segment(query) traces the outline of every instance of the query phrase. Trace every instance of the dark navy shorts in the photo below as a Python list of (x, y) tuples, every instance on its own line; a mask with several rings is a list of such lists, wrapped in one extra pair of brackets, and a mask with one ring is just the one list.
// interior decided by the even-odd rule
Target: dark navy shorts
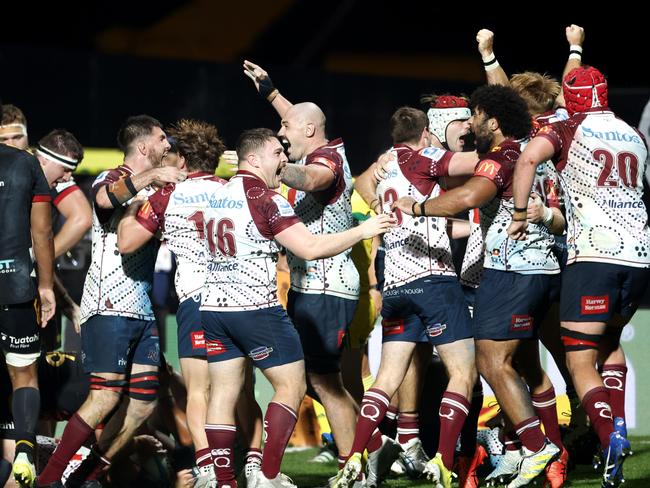
[(472, 337), (472, 325), (470, 315), (461, 286), (456, 277), (442, 276), (427, 276), (399, 287), (384, 291), (382, 312), (383, 342), (397, 341), (408, 342), (422, 342), (426, 340), (435, 346), (445, 344)]
[(537, 338), (537, 329), (541, 324), (549, 308), (549, 297), (552, 275), (542, 274), (522, 274), (490, 269), (485, 269), (476, 296), (474, 311), (474, 339), (504, 340)]
[(606, 263), (588, 262), (579, 262), (567, 266), (563, 274), (561, 294), (560, 315), (560, 321), (585, 322), (608, 322), (615, 313), (629, 319), (634, 314), (643, 295), (650, 279), (650, 268), (637, 268)]
[(201, 313), (199, 309), (201, 301), (200, 295), (188, 298), (180, 303), (176, 314), (177, 328), (178, 356), (182, 358), (196, 357), (205, 358), (206, 356), (204, 333), (201, 321)]
[(0, 346), (5, 354), (27, 354), (31, 355), (39, 353), (41, 346), (38, 319), (39, 308), (35, 299), (25, 303), (6, 305), (0, 305)]
[(123, 373), (129, 372), (132, 364), (160, 366), (160, 344), (158, 332), (155, 320), (145, 320), (116, 316), (94, 315), (81, 326), (82, 350), (82, 361), (85, 373)]
[(285, 310), (280, 306), (276, 306), (257, 310), (224, 312), (201, 311), (201, 320), (204, 328), (207, 359), (209, 363), (219, 362), (241, 357), (250, 357), (255, 365), (261, 369), (265, 369), (290, 363), (304, 359), (299, 337)]
[(288, 296), (287, 311), (299, 334), (305, 356), (306, 371), (318, 374), (327, 374), (339, 372), (343, 341), (353, 320), (357, 304), (357, 300), (346, 299), (329, 295), (300, 293), (290, 290)]

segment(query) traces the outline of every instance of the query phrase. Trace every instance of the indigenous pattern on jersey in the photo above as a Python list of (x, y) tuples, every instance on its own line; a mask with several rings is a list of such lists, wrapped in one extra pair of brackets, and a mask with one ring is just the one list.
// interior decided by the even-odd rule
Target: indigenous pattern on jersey
[(587, 261), (603, 262), (636, 267), (650, 267), (650, 231), (647, 225), (647, 211), (642, 200), (644, 167), (648, 152), (644, 140), (638, 132), (607, 109), (598, 108), (576, 114), (571, 118), (542, 128), (537, 135), (550, 141), (555, 148), (554, 160), (561, 175), (561, 182), (567, 201), (568, 263)]
[[(483, 236), (480, 225), (479, 209), (472, 209), (469, 216), (470, 226), (470, 233), (461, 269), (460, 280), (463, 285), (475, 288), (479, 286), (480, 280), (482, 275), (484, 258), (484, 247)], [(563, 203), (559, 175), (551, 162), (545, 162), (537, 167), (533, 190), (539, 194), (544, 202), (550, 202), (547, 206), (559, 206)], [(541, 127), (560, 120), (566, 120), (569, 116), (565, 108), (560, 107), (555, 110), (543, 113), (533, 119), (533, 127), (530, 138), (534, 137)], [(519, 141), (522, 150), (529, 139)]]
[[(523, 274), (557, 274), (560, 270), (556, 256), (552, 251), (555, 240), (546, 227), (540, 224), (529, 223), (528, 228), (527, 241), (516, 241), (508, 238), (507, 228), (511, 221), (514, 204), (512, 192), (512, 181), (515, 165), (521, 152), (519, 143), (512, 140), (506, 140), (500, 145), (495, 147), (486, 155), (480, 158), (473, 176), (486, 177), (496, 185), (498, 191), (496, 197), (480, 209), (480, 219), (485, 245), (484, 267), (497, 270), (511, 271)], [(546, 205), (558, 206), (551, 201), (546, 201)], [(536, 175), (535, 188), (540, 177)], [(544, 183), (538, 184), (543, 187)]]
[[(384, 235), (385, 259), (385, 283), (384, 290), (389, 290), (425, 276), (434, 275), (455, 276), (449, 240), (446, 229), (447, 219), (442, 217), (415, 217), (403, 214), (398, 209), (395, 213), (398, 225)], [(420, 202), (440, 194), (438, 178), (448, 174), (448, 168), (452, 153), (442, 149), (429, 147), (416, 151), (405, 145), (398, 144), (391, 150), (397, 158), (391, 160), (386, 167), (387, 175), (377, 186), (376, 193), (382, 204), (384, 211), (390, 212), (390, 204), (402, 197), (409, 196)]]
[(31, 213), (32, 203), (47, 202), (51, 201), (48, 185), (38, 160), (27, 152), (0, 143), (0, 224), (2, 228), (0, 235), (0, 305), (23, 303), (35, 299), (36, 291), (30, 276), (33, 271), (33, 263), (30, 253), (32, 244), (31, 231)]
[[(315, 150), (302, 160), (295, 163), (304, 165), (317, 164), (330, 169), (334, 175), (334, 181), (329, 188), (318, 192), (289, 191), (289, 195), (296, 214), (312, 234), (318, 235), (345, 231), (353, 226), (353, 221), (350, 200), (353, 189), (352, 179), (344, 148), (343, 141), (339, 138)], [(322, 293), (356, 300), (359, 294), (359, 277), (349, 249), (338, 255), (330, 258), (309, 261), (301, 259), (289, 252), (287, 254), (291, 275), (291, 286), (293, 290), (304, 293)]]
[(480, 213), (478, 209), (470, 209), (468, 215), (469, 219), (470, 231), (463, 260), (459, 277), (459, 281), (463, 285), (475, 288), (479, 286), (483, 270), (484, 252), (484, 246), (483, 235), (480, 224)]
[[(227, 181), (205, 172), (189, 174), (185, 181), (177, 184), (171, 183), (155, 192), (141, 208), (136, 217), (137, 221), (150, 232), (155, 234), (160, 228), (162, 232), (162, 238), (166, 240), (169, 248), (177, 257), (177, 267), (175, 279), (176, 291), (180, 302), (200, 292), (204, 282), (204, 274), (208, 259), (204, 235), (204, 210), (211, 204), (217, 205), (219, 200), (218, 191)], [(224, 201), (223, 206), (230, 202)]]
[[(103, 187), (110, 185), (133, 174), (131, 169), (124, 165), (115, 169), (104, 171), (93, 182), (91, 190), (91, 198), (93, 202), (92, 255), (91, 263), (85, 281), (81, 304), (81, 323), (85, 322), (93, 315), (114, 315), (142, 320), (155, 320), (149, 295), (152, 287), (153, 272), (158, 246), (157, 240), (152, 240), (131, 254), (120, 254), (117, 245), (117, 227), (130, 201), (116, 209), (103, 209), (98, 207), (94, 201), (98, 191)], [(139, 194), (147, 194), (149, 190), (143, 190)]]
[(280, 305), (277, 298), (276, 267), (280, 245), (275, 242), (274, 237), (287, 228), (300, 222), (288, 201), (281, 195), (269, 189), (264, 182), (252, 173), (240, 170), (230, 181), (219, 190), (204, 211), (205, 233), (210, 256), (200, 310), (205, 311), (241, 311), (261, 309)]

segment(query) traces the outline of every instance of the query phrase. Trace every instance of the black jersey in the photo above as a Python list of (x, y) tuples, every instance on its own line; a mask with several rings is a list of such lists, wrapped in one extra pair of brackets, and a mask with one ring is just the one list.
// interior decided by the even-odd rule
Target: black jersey
[(27, 302), (35, 298), (36, 291), (30, 278), (33, 268), (32, 260), (30, 256), (31, 240), (31, 208), (33, 202), (51, 202), (51, 197), (48, 185), (38, 160), (27, 152), (0, 143), (0, 305), (15, 304)]

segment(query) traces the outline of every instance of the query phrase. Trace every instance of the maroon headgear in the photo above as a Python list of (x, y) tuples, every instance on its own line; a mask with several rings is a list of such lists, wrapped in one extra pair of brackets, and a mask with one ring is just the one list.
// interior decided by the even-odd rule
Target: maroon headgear
[(563, 78), (563, 89), (566, 108), (570, 115), (584, 111), (591, 108), (602, 107), (608, 107), (608, 93), (607, 82), (604, 76), (600, 71), (593, 67), (584, 65), (573, 69)]

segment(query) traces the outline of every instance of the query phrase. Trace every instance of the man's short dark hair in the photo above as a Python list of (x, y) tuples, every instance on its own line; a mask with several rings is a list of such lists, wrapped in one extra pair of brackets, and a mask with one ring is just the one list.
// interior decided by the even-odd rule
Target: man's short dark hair
[(16, 124), (20, 124), (27, 125), (26, 118), (24, 114), (21, 109), (16, 106), (12, 104), (5, 104), (1, 106), (0, 113), (0, 125)]
[(189, 171), (203, 171), (214, 173), (219, 160), (225, 149), (225, 145), (219, 135), (216, 127), (206, 122), (188, 119), (182, 119), (166, 131), (175, 143), (176, 152), (185, 158)]
[(54, 129), (38, 141), (38, 145), (57, 153), (75, 159), (79, 162), (81, 162), (84, 156), (84, 148), (72, 133), (64, 129)]
[(247, 155), (260, 149), (270, 140), (278, 140), (276, 133), (270, 129), (264, 128), (257, 128), (244, 131), (239, 137), (236, 146), (236, 150), (239, 162), (246, 159)]
[(498, 122), (502, 133), (506, 138), (521, 139), (527, 136), (530, 132), (532, 128), (532, 123), (528, 108), (526, 103), (522, 97), (510, 87), (501, 85), (485, 85), (476, 89), (471, 95), (470, 104), (473, 111), (476, 108), (485, 113), (487, 118), (495, 118)]
[(142, 137), (150, 135), (155, 127), (163, 128), (162, 124), (156, 119), (148, 115), (138, 115), (128, 117), (118, 131), (117, 139), (118, 147), (126, 154), (128, 154), (134, 141)]
[(423, 131), (428, 125), (428, 119), (426, 114), (421, 110), (411, 107), (406, 106), (398, 108), (391, 117), (390, 122), (390, 128), (392, 140), (394, 144), (418, 141)]

